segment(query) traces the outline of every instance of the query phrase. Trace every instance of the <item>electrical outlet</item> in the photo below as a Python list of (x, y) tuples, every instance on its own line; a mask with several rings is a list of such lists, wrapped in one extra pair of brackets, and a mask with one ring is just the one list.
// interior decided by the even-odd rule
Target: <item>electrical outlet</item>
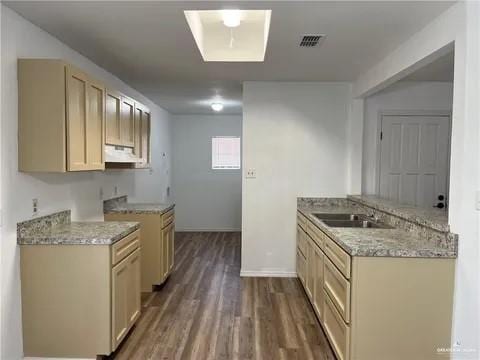
[(118, 186), (114, 186), (114, 196), (117, 196), (118, 194)]
[(250, 178), (252, 179), (256, 178), (256, 170), (254, 169), (247, 169), (246, 174), (246, 178)]
[(99, 199), (102, 200), (103, 200), (104, 194), (103, 187), (100, 187), (99, 192)]
[(33, 199), (32, 200), (32, 212), (34, 216), (38, 214), (38, 200), (39, 199), (35, 198)]

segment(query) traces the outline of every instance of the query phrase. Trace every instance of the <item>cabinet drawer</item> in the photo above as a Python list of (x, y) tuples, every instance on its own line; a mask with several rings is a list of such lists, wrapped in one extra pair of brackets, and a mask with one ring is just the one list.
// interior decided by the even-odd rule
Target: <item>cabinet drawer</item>
[(325, 242), (324, 251), (325, 253), (331, 261), (346, 278), (349, 279), (351, 271), (351, 259), (349, 255), (342, 249), (331, 239), (325, 235)]
[(296, 262), (297, 274), (298, 277), (302, 284), (305, 286), (305, 278), (306, 264), (306, 260), (304, 256), (297, 250)]
[(174, 222), (174, 209), (171, 209), (162, 215), (162, 228), (166, 227), (167, 226), (171, 223)]
[(344, 320), (349, 324), (350, 318), (350, 283), (331, 262), (327, 257), (324, 261), (324, 288), (325, 292), (329, 295), (332, 302)]
[(308, 221), (306, 217), (304, 215), (297, 211), (297, 225), (298, 225), (303, 228), (302, 229), (306, 230), (306, 226)]
[(333, 349), (339, 360), (344, 360), (349, 359), (350, 333), (350, 327), (344, 322), (342, 318), (338, 313), (328, 294), (325, 294), (324, 299), (324, 327)]
[(312, 223), (309, 220), (307, 223), (307, 233), (318, 246), (323, 250), (324, 248), (324, 244), (326, 235), (318, 228)]
[(132, 233), (128, 235), (114, 244), (112, 246), (112, 254), (111, 252), (112, 260), (112, 266), (119, 262), (131, 253), (140, 246), (140, 230), (137, 230)]
[(306, 238), (306, 234), (300, 226), (297, 226), (297, 247), (298, 249), (305, 258), (306, 256), (306, 248), (307, 244), (306, 243), (307, 239)]

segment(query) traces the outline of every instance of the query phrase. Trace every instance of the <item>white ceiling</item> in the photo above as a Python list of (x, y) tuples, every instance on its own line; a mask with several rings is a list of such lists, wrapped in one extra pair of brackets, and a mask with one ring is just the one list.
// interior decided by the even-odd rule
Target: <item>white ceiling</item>
[[(92, 1), (77, 2), (61, 1), (45, 2), (11, 1), (5, 3), (24, 17), (118, 76), (161, 106), (173, 113), (212, 113), (209, 105), (215, 97), (225, 100), (225, 113), (241, 113), (242, 81), (249, 80), (290, 81), (353, 81), (360, 73), (379, 60), (450, 6), (452, 2), (434, 2), (378, 1), (366, 2), (234, 1), (194, 1), (146, 2), (136, 1), (104, 2)], [(224, 8), (255, 9), (272, 9), (270, 34), (264, 63), (209, 63), (203, 61), (183, 14), (183, 10), (219, 9)], [(302, 48), (298, 46), (303, 34), (326, 33), (326, 39), (319, 48)]]

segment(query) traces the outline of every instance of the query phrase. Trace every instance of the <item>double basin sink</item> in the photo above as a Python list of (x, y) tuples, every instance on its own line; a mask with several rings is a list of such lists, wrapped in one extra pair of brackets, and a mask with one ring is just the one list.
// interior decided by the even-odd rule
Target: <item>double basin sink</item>
[(358, 228), (371, 228), (388, 229), (393, 228), (383, 223), (376, 221), (369, 217), (365, 215), (361, 214), (348, 214), (320, 213), (316, 213), (312, 215), (321, 221), (328, 227)]

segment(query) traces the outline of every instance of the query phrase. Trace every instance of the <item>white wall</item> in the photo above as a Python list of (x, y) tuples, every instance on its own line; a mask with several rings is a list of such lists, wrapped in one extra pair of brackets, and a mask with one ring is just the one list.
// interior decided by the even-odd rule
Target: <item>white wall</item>
[[(103, 220), (100, 186), (103, 188), (105, 198), (112, 196), (114, 186), (118, 185), (120, 194), (129, 194), (134, 200), (147, 201), (166, 201), (166, 188), (169, 184), (170, 168), (169, 114), (112, 75), (2, 5), (1, 13), (2, 92), (1, 113), (2, 118), (1, 131), (1, 141), (2, 197), (3, 219), (1, 249), (2, 277), (1, 281), (2, 305), (2, 351), (0, 359), (18, 359), (22, 357), (21, 303), (20, 298), (19, 253), (16, 243), (16, 223), (32, 217), (31, 205), (32, 198), (38, 198), (40, 215), (71, 208), (73, 220)], [(145, 103), (152, 111), (152, 140), (153, 174), (147, 170), (131, 171), (88, 172), (67, 174), (25, 174), (17, 172), (17, 61), (19, 57), (31, 57), (62, 58), (76, 65), (100, 80)]]
[[(348, 187), (347, 174), (347, 125), (350, 113), (351, 85), (344, 83), (295, 83), (273, 82), (245, 82), (243, 89), (243, 146), (242, 269), (242, 275), (252, 275), (295, 276), (295, 247), (296, 197), (301, 196), (345, 196)], [(245, 171), (251, 168), (256, 170), (256, 179), (245, 179)]]
[[(454, 89), (453, 93), (450, 191), (449, 222), (452, 231), (459, 235), (459, 244), (455, 285), (453, 330), (452, 341), (457, 351), (451, 356), (455, 359), (478, 359), (480, 355), (480, 338), (479, 325), (480, 321), (479, 302), (480, 287), (479, 270), (480, 248), (479, 244), (480, 234), (479, 228), (480, 215), (476, 208), (477, 193), (480, 189), (480, 130), (478, 118), (480, 111), (479, 101), (480, 95), (479, 83), (480, 71), (480, 3), (471, 1), (457, 3), (360, 77), (354, 85), (354, 94), (359, 97), (367, 96), (379, 89), (386, 87), (405, 75), (414, 71), (425, 63), (426, 59), (430, 61), (451, 49), (454, 41), (455, 54)], [(475, 351), (467, 355), (462, 351)]]
[(242, 130), (242, 116), (210, 115), (174, 115), (172, 118), (173, 138), (172, 179), (173, 196), (176, 206), (176, 229), (180, 231), (239, 231), (241, 227), (241, 185), (241, 170), (211, 170), (211, 139), (215, 136), (241, 136)]
[(398, 82), (383, 90), (365, 99), (365, 112), (363, 132), (363, 143), (362, 194), (375, 194), (378, 177), (377, 160), (377, 154), (379, 118), (379, 112), (387, 110), (401, 110), (438, 111), (443, 110), (451, 112), (453, 99), (453, 84), (448, 82)]

